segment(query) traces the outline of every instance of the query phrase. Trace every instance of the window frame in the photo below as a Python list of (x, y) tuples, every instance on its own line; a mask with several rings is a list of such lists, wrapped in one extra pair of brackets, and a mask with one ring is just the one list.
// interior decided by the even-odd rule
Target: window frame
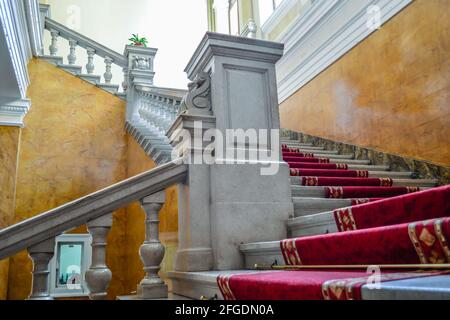
[[(51, 296), (56, 298), (73, 297), (87, 297), (90, 293), (85, 280), (85, 273), (91, 265), (92, 253), (92, 246), (91, 248), (92, 238), (90, 234), (64, 234), (55, 238), (55, 248), (54, 255), (50, 261), (49, 267), (50, 273), (50, 285), (49, 290)], [(69, 289), (66, 287), (62, 287), (58, 285), (57, 280), (58, 275), (57, 273), (58, 261), (60, 254), (59, 249), (61, 245), (70, 243), (83, 244), (81, 262), (81, 289)]]
[(228, 31), (230, 35), (234, 35), (232, 34), (231, 15), (231, 11), (234, 5), (236, 5), (237, 17), (237, 34), (235, 35), (240, 35), (241, 31), (240, 20), (240, 7), (239, 0), (228, 0), (228, 26), (229, 30)]

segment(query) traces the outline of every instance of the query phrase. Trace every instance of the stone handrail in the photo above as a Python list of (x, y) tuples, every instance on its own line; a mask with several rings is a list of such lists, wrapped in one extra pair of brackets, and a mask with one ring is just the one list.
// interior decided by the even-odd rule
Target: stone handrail
[(138, 286), (141, 298), (163, 298), (167, 296), (167, 287), (157, 274), (160, 265), (164, 257), (164, 247), (160, 244), (158, 234), (158, 213), (165, 201), (164, 189), (174, 184), (182, 182), (187, 178), (187, 166), (179, 162), (174, 161), (157, 167), (151, 170), (118, 183), (11, 226), (0, 231), (0, 261), (26, 248), (33, 262), (33, 285), (29, 299), (40, 300), (48, 300), (52, 299), (49, 292), (49, 263), (54, 254), (55, 246), (55, 237), (67, 231), (86, 224), (89, 232), (92, 236), (92, 264), (85, 274), (85, 279), (90, 291), (90, 298), (94, 300), (106, 298), (106, 291), (112, 276), (105, 259), (107, 235), (112, 225), (112, 212), (138, 200), (146, 213), (146, 240), (141, 247), (139, 252), (144, 265), (145, 277)]
[(85, 36), (75, 31), (70, 29), (63, 25), (55, 21), (50, 18), (46, 17), (45, 22), (45, 28), (51, 32), (54, 31), (58, 32), (59, 36), (67, 40), (72, 40), (76, 41), (78, 46), (87, 49), (91, 49), (95, 50), (95, 54), (100, 56), (103, 58), (110, 57), (113, 61), (113, 63), (123, 68), (128, 66), (128, 61), (123, 55), (112, 50)]
[(69, 230), (80, 226), (92, 219), (98, 218), (107, 213), (112, 212), (132, 202), (140, 199), (164, 189), (184, 179), (187, 171), (187, 166), (170, 162), (141, 174), (120, 182), (76, 200), (23, 221), (5, 229), (0, 230), (0, 260), (12, 255), (28, 247)]

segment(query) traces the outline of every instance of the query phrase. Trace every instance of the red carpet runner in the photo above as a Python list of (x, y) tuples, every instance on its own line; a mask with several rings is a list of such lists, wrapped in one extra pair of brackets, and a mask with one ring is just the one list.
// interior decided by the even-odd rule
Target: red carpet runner
[(413, 187), (353, 187), (329, 187), (325, 188), (325, 198), (345, 199), (364, 198), (378, 198), (391, 197), (419, 191), (421, 188)]
[[(303, 238), (283, 240), (280, 244), (286, 265), (363, 264), (373, 265), (380, 264), (427, 264), (450, 263), (450, 250), (448, 244), (450, 237), (450, 218), (443, 218), (385, 227)], [(281, 299), (285, 300), (328, 299), (342, 300), (353, 299), (361, 299), (361, 287), (370, 282), (370, 275), (363, 271), (338, 270), (340, 271), (305, 270), (299, 271), (258, 272), (254, 274), (220, 275), (217, 280), (220, 289), (225, 299), (232, 300), (262, 300)], [(387, 281), (443, 274), (449, 272), (437, 271), (396, 271), (383, 271), (380, 281)]]
[(296, 176), (311, 177), (311, 176), (318, 177), (355, 177), (368, 178), (370, 172), (359, 170), (347, 170), (313, 169), (297, 169), (293, 168), (289, 170), (291, 176)]
[(347, 208), (338, 209), (334, 211), (334, 215), (339, 232), (361, 229), (370, 228), (417, 221), (440, 217), (450, 216), (450, 186), (441, 187), (414, 193), (386, 199), (379, 201), (362, 204)]
[[(312, 153), (305, 153), (283, 146), (283, 159), (289, 164), (291, 176), (298, 176), (302, 186), (324, 186), (326, 198), (343, 199), (351, 199), (352, 207), (335, 210), (333, 214), (339, 231), (335, 233), (280, 241), (280, 248), (287, 265), (347, 265), (414, 264), (431, 264), (450, 263), (450, 186), (432, 189), (420, 192), (418, 187), (393, 187), (393, 180), (389, 178), (369, 178), (369, 172), (364, 170), (348, 170), (347, 164), (332, 164), (328, 158), (321, 158)], [(323, 299), (338, 300), (361, 299), (361, 287), (370, 282), (371, 276), (366, 271), (344, 270), (303, 270), (301, 271), (274, 271), (218, 276), (217, 281), (224, 298), (230, 300), (290, 300)], [(396, 271), (382, 271), (380, 282), (450, 273), (441, 271)]]
[(300, 177), (300, 184), (303, 186), (370, 186), (391, 187), (394, 181), (390, 178), (353, 178), (331, 177)]
[[(363, 271), (327, 271), (309, 270), (307, 271), (286, 271), (264, 272), (253, 274), (240, 274), (229, 276), (223, 275), (218, 277), (217, 282), (223, 296), (226, 300), (361, 300), (361, 289), (363, 285), (373, 283), (370, 275)], [(423, 277), (444, 274), (446, 272), (439, 271), (419, 272), (396, 271), (394, 272), (382, 272), (379, 279), (381, 282), (404, 279)]]
[(408, 224), (402, 224), (347, 232), (284, 240), (280, 242), (281, 249), (287, 265), (307, 265), (360, 264), (406, 264), (429, 263), (443, 263), (450, 262), (450, 251), (448, 245), (448, 241), (450, 234), (450, 218), (445, 218), (429, 220)]

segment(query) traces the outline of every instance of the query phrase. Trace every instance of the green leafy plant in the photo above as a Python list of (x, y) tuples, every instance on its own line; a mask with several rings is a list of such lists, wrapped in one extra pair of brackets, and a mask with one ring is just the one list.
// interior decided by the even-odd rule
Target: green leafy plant
[(132, 42), (131, 45), (142, 46), (143, 46), (147, 47), (148, 41), (145, 37), (140, 38), (138, 35), (139, 34), (132, 34), (132, 37), (128, 40)]

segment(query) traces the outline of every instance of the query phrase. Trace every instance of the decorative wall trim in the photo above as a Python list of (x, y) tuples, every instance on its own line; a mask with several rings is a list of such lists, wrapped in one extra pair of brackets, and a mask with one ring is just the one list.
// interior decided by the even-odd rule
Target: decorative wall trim
[(415, 178), (428, 179), (437, 179), (439, 185), (445, 185), (450, 184), (450, 167), (436, 164), (422, 160), (385, 152), (370, 148), (335, 141), (290, 130), (285, 129), (281, 134), (282, 137), (287, 137), (305, 143), (311, 143), (315, 146), (320, 146), (325, 148), (325, 150), (337, 150), (343, 154), (355, 154), (355, 159), (370, 160), (373, 165), (385, 165), (390, 167), (392, 171), (415, 172)]
[(298, 0), (285, 0), (281, 2), (281, 3), (272, 14), (261, 27), (261, 31), (264, 37), (272, 31), (293, 8), (300, 1)]
[(40, 56), (43, 52), (43, 27), (41, 30), (41, 14), (39, 5), (38, 0), (24, 0), (26, 17), (27, 21), (28, 33), (30, 37), (30, 42), (32, 54), (35, 56)]
[(277, 65), (279, 101), (283, 101), (302, 87), (375, 31), (367, 27), (367, 9), (374, 4), (380, 8), (381, 26), (414, 0), (316, 0), (305, 14), (296, 19), (289, 30), (282, 35), (281, 42), (285, 44), (285, 54)]
[(22, 128), (24, 127), (24, 118), (30, 109), (31, 105), (31, 101), (27, 99), (18, 100), (13, 102), (0, 105), (0, 126), (18, 126)]
[(24, 32), (22, 22), (24, 17), (21, 18), (21, 13), (20, 9), (23, 8), (20, 1), (14, 1), (0, 0), (0, 21), (1, 27), (0, 32), (3, 32), (6, 40), (6, 45), (8, 49), (10, 57), (10, 63), (12, 63), (21, 97), (21, 98), (25, 98), (26, 94), (26, 89), (29, 84), (29, 79), (27, 71), (27, 64), (29, 57), (29, 45), (29, 41), (27, 36), (28, 32)]

